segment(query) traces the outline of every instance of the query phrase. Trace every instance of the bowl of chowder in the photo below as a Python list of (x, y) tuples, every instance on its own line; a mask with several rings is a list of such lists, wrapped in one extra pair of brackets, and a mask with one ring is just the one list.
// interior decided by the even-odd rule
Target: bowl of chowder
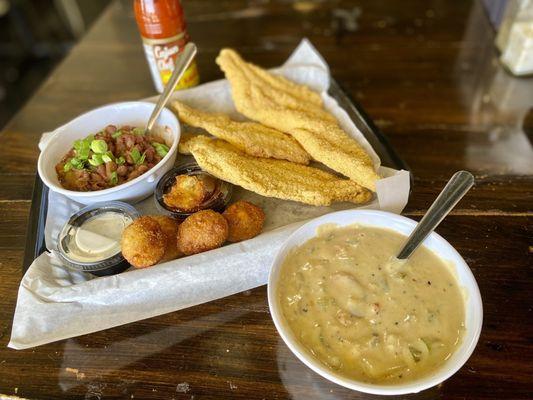
[(286, 241), (276, 256), (269, 276), (268, 297), (271, 314), (279, 334), (294, 354), (312, 370), (331, 381), (351, 389), (372, 394), (391, 395), (415, 393), (439, 384), (459, 370), (472, 354), (480, 335), (482, 323), (482, 301), (475, 278), (464, 260), (452, 246), (438, 234), (432, 233), (407, 261), (394, 258), (418, 222), (389, 212), (366, 210), (349, 210), (328, 214), (310, 221), (294, 232)]

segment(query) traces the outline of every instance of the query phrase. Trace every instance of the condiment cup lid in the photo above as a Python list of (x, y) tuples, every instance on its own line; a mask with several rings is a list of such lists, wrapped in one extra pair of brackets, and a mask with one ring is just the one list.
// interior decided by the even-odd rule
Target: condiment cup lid
[(104, 213), (114, 213), (126, 217), (132, 221), (140, 216), (138, 212), (133, 206), (126, 203), (118, 201), (95, 203), (82, 209), (70, 217), (63, 227), (58, 236), (58, 250), (59, 256), (64, 265), (75, 270), (91, 273), (97, 271), (104, 272), (103, 270), (113, 267), (125, 261), (119, 248), (116, 253), (103, 259), (87, 262), (79, 261), (71, 256), (70, 247), (71, 238), (70, 234), (86, 222)]

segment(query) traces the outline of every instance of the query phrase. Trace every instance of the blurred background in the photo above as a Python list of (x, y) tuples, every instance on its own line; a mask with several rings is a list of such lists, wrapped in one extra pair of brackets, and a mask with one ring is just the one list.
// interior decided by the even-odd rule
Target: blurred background
[(6, 124), (9, 119), (31, 95), (42, 82), (57, 63), (59, 63), (76, 41), (82, 36), (111, 0), (0, 0), (0, 129)]
[[(0, 0), (0, 128), (1, 130), (11, 117), (43, 82), (54, 67), (60, 62), (70, 49), (87, 31), (93, 23), (112, 0)], [(495, 31), (499, 31), (495, 44), (503, 54), (507, 43), (516, 43), (509, 39), (509, 33), (515, 22), (527, 29), (533, 29), (533, 0), (475, 0), (472, 6), (473, 10), (483, 10)], [(506, 77), (507, 73), (501, 70), (502, 79), (511, 83), (503, 85), (506, 95), (499, 94), (498, 98), (507, 99), (512, 103), (527, 104), (522, 97), (531, 97), (530, 86)], [(291, 3), (320, 3), (329, 2), (348, 5), (355, 10), (366, 0), (236, 0), (235, 3), (279, 2), (289, 7)], [(486, 50), (487, 56), (480, 55), (472, 60), (461, 60), (478, 66), (473, 75), (480, 76), (482, 71), (493, 68), (489, 65), (485, 65), (493, 52), (491, 44)], [(468, 23), (465, 37), (471, 41), (482, 40), (478, 36), (482, 31), (474, 18), (472, 23)], [(478, 99), (482, 99), (485, 91), (475, 83), (484, 81), (475, 78), (466, 86), (474, 93), (479, 93)], [(191, 3), (202, 0), (181, 0), (186, 12)], [(507, 71), (513, 68), (512, 62), (520, 59), (516, 57), (508, 59)], [(516, 53), (517, 45), (507, 46)], [(339, 18), (351, 18), (343, 14)], [(523, 54), (533, 50), (524, 49)], [(442, 0), (432, 2), (437, 4)], [(528, 43), (531, 48), (531, 38)]]

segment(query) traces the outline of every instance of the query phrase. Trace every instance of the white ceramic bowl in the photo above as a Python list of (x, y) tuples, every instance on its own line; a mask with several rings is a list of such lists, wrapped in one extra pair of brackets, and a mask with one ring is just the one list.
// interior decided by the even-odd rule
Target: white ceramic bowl
[(471, 355), (478, 341), (482, 324), (482, 305), (481, 298), (477, 284), (473, 275), (466, 263), (456, 250), (444, 239), (440, 235), (433, 233), (424, 241), (424, 245), (436, 253), (442, 259), (451, 261), (454, 265), (458, 282), (465, 292), (465, 324), (466, 330), (461, 345), (438, 371), (431, 375), (420, 379), (402, 384), (388, 385), (370, 384), (350, 379), (335, 373), (317, 360), (298, 341), (293, 335), (284, 318), (277, 299), (277, 284), (282, 263), (290, 250), (302, 244), (316, 235), (316, 231), (319, 226), (332, 223), (340, 226), (344, 226), (357, 223), (363, 225), (391, 229), (408, 236), (416, 225), (416, 221), (388, 212), (368, 210), (348, 210), (328, 214), (308, 222), (293, 233), (286, 241), (276, 256), (271, 269), (268, 284), (268, 298), (270, 311), (277, 330), (291, 351), (305, 364), (314, 371), (329, 380), (345, 387), (362, 392), (383, 395), (395, 395), (411, 393), (415, 393), (439, 384), (458, 371)]
[(167, 143), (172, 143), (166, 156), (148, 172), (130, 181), (112, 188), (97, 191), (81, 192), (64, 189), (58, 181), (55, 166), (72, 146), (75, 140), (97, 132), (110, 124), (144, 127), (155, 105), (148, 102), (135, 101), (110, 104), (93, 110), (81, 115), (52, 132), (49, 139), (44, 143), (40, 143), (41, 151), (38, 161), (38, 173), (45, 184), (52, 190), (62, 194), (77, 202), (88, 205), (97, 202), (119, 200), (134, 203), (143, 199), (152, 194), (159, 178), (174, 165), (177, 154), (177, 147), (180, 137), (180, 125), (175, 115), (169, 109), (163, 109), (154, 127)]

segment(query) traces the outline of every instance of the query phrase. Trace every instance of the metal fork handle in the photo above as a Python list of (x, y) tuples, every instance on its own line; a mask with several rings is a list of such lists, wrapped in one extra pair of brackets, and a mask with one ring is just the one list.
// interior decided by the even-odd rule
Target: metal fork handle
[(454, 174), (422, 219), (408, 238), (402, 248), (397, 257), (399, 259), (405, 259), (409, 257), (425, 239), (439, 224), (474, 184), (474, 177), (469, 171), (459, 171)]

